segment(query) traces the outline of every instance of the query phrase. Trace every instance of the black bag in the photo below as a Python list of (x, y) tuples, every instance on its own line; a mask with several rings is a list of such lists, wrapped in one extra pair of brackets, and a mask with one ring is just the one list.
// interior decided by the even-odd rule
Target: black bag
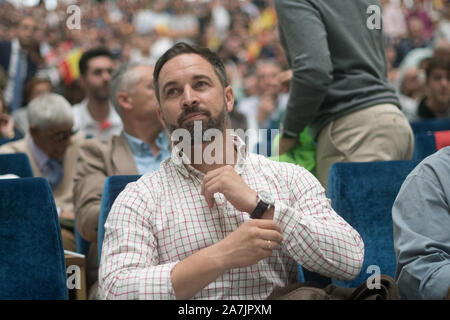
[(266, 299), (271, 300), (398, 300), (398, 289), (394, 279), (386, 275), (380, 275), (380, 288), (368, 289), (366, 281), (357, 288), (346, 288), (330, 284), (323, 288), (320, 287), (317, 283), (313, 282), (298, 283), (282, 288), (277, 289)]

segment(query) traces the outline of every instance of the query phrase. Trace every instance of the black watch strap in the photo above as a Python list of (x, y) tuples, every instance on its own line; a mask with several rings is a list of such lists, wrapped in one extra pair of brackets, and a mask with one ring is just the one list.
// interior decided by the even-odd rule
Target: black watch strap
[(256, 207), (250, 215), (250, 218), (255, 219), (260, 219), (266, 211), (268, 209), (269, 205), (260, 199), (259, 200)]

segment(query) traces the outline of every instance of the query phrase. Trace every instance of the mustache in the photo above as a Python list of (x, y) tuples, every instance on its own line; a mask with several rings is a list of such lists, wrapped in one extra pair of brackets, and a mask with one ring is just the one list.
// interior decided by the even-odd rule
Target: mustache
[(208, 117), (209, 118), (211, 117), (211, 113), (209, 110), (202, 108), (201, 108), (198, 106), (193, 106), (192, 108), (186, 109), (182, 112), (178, 118), (177, 122), (179, 127), (181, 127), (183, 122), (185, 118), (194, 113), (202, 113)]

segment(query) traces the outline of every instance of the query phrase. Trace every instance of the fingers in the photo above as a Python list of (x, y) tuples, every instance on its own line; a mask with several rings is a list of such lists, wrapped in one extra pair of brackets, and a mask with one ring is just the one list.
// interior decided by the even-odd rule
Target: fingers
[(266, 219), (255, 219), (247, 222), (248, 223), (252, 224), (261, 229), (273, 230), (281, 234), (282, 234), (282, 232), (281, 228), (275, 221)]
[(254, 240), (255, 247), (264, 249), (265, 250), (273, 250), (279, 246), (283, 240), (282, 232), (280, 227), (276, 222), (269, 220), (261, 222), (263, 220), (252, 220), (247, 222), (250, 228), (249, 232), (249, 236)]

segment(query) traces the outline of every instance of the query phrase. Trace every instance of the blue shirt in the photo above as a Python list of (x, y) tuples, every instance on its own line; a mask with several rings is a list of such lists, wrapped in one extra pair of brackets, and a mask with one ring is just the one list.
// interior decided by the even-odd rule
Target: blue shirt
[(425, 159), (409, 174), (401, 188), (394, 204), (392, 212), (394, 227), (394, 244), (397, 260), (397, 268), (395, 277), (398, 285), (401, 298), (412, 299), (443, 299), (450, 287), (450, 147), (446, 147)]
[(165, 132), (161, 131), (157, 137), (156, 144), (160, 150), (160, 151), (156, 157), (153, 154), (151, 148), (148, 144), (137, 138), (130, 135), (123, 131), (123, 133), (127, 140), (134, 158), (138, 172), (138, 173), (142, 175), (150, 171), (155, 171), (159, 169), (159, 166), (162, 161), (170, 157), (171, 153), (169, 146), (169, 141), (167, 136)]

